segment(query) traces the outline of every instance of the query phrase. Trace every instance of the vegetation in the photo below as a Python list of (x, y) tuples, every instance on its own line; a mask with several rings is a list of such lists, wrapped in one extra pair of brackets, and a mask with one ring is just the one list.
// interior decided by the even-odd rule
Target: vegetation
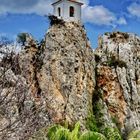
[(119, 132), (117, 128), (106, 127), (103, 131), (103, 134), (106, 136), (107, 140), (122, 140), (121, 135), (120, 136)]
[[(96, 119), (96, 123), (98, 127), (100, 133), (100, 129), (104, 127), (104, 122), (103, 115), (102, 111), (104, 107), (102, 103), (103, 102), (100, 102), (102, 98), (103, 100), (103, 95), (101, 89), (97, 86), (99, 85), (96, 85), (94, 94), (93, 99), (93, 104), (94, 102), (93, 107), (93, 111), (95, 112), (93, 112)], [(99, 75), (97, 73), (96, 71), (96, 75)]]
[(115, 43), (126, 42), (128, 40), (129, 36), (129, 35), (130, 34), (121, 32), (117, 31), (119, 32), (106, 33), (104, 34), (108, 36), (108, 39), (110, 39)]
[(26, 33), (19, 33), (17, 36), (17, 42), (22, 44), (22, 46), (25, 46), (26, 38)]
[(122, 68), (123, 67), (125, 67), (126, 69), (127, 66), (125, 62), (121, 60), (117, 59), (116, 58), (115, 56), (111, 56), (107, 62), (107, 65), (111, 67), (112, 66), (114, 66), (116, 68), (118, 66)]
[(64, 23), (64, 20), (57, 17), (53, 15), (49, 15), (47, 16), (50, 22), (51, 27), (53, 25), (58, 25), (56, 24), (60, 25), (64, 25), (65, 21)]
[(97, 132), (89, 131), (86, 132), (82, 134), (80, 131), (80, 124), (78, 123), (77, 122), (73, 130), (71, 132), (70, 130), (59, 125), (55, 125), (51, 127), (48, 131), (48, 136), (49, 140), (106, 140), (105, 136)]
[(73, 129), (71, 130), (67, 128), (69, 127), (64, 127), (60, 125), (54, 125), (48, 129), (48, 132), (47, 129), (43, 129), (38, 133), (31, 138), (29, 139), (32, 140), (122, 140), (122, 139), (117, 129), (112, 128), (108, 127), (104, 129), (103, 133), (96, 132), (94, 131), (90, 131), (90, 130), (85, 132), (81, 132), (80, 129), (80, 123), (76, 123)]
[[(16, 132), (21, 129), (21, 125), (19, 124), (24, 124), (24, 127), (22, 133), (22, 138), (19, 139), (22, 139), (27, 140), (29, 136), (30, 136), (37, 130), (45, 125), (45, 124), (41, 123), (37, 123), (41, 121), (40, 120), (39, 114), (42, 114), (42, 110), (45, 110), (45, 106), (44, 108), (41, 102), (37, 109), (35, 102), (36, 101), (28, 100), (27, 94), (28, 86), (26, 85), (26, 81), (24, 84), (24, 78), (21, 78), (21, 76), (22, 67), (20, 67), (20, 60), (19, 62), (20, 57), (17, 53), (15, 49), (11, 45), (11, 43), (9, 46), (9, 42), (6, 38), (2, 38), (0, 41), (0, 98), (0, 118), (2, 122), (3, 122), (3, 118), (5, 118), (4, 121), (7, 122), (8, 119), (8, 123), (4, 123), (4, 126), (1, 122), (2, 126), (0, 128), (0, 139), (9, 139), (9, 136), (13, 136), (13, 132)], [(22, 74), (25, 75), (27, 71), (25, 70)], [(37, 94), (39, 93), (40, 89), (38, 89)], [(3, 93), (3, 89), (7, 89), (4, 91)], [(24, 108), (27, 107), (26, 109)], [(25, 122), (26, 119), (26, 124)]]
[(116, 124), (117, 127), (119, 131), (121, 131), (121, 127), (122, 127), (119, 121), (119, 118), (116, 116), (113, 117), (112, 115), (112, 121), (115, 125)]
[(110, 34), (110, 38), (116, 38), (116, 33), (114, 32)]
[(79, 140), (107, 140), (103, 134), (96, 132), (89, 131), (83, 134), (82, 135)]
[(95, 116), (91, 113), (90, 112), (87, 118), (86, 125), (88, 130), (96, 132), (98, 132), (97, 122), (96, 121)]
[(137, 131), (132, 131), (128, 137), (128, 140), (140, 140), (140, 130), (135, 130)]
[[(104, 125), (106, 124), (103, 116), (104, 116), (102, 111), (104, 107), (102, 103), (103, 102), (100, 102), (102, 98), (102, 93), (98, 86), (96, 84), (95, 90), (96, 88), (96, 92), (94, 93), (93, 100), (93, 109), (94, 113), (93, 111), (95, 117), (97, 129), (98, 131), (96, 132), (100, 133), (106, 137), (106, 140), (122, 140), (122, 138), (117, 127), (114, 128), (112, 127)], [(117, 123), (115, 122), (114, 122), (115, 124)]]
[(78, 140), (79, 136), (79, 133), (80, 125), (78, 122), (75, 126), (75, 127), (70, 133), (70, 130), (59, 125), (52, 126), (49, 130), (48, 132), (48, 136), (50, 140), (73, 140), (71, 139), (76, 140)]
[[(121, 35), (122, 38), (126, 40), (130, 37), (129, 36), (128, 33), (119, 32), (118, 30), (118, 32), (114, 32), (110, 33), (110, 38), (116, 38), (118, 33), (120, 35)], [(105, 35), (109, 35), (109, 33), (105, 33)]]

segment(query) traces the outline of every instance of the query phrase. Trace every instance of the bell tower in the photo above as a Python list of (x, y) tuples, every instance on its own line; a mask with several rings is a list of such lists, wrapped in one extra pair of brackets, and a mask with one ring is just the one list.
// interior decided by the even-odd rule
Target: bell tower
[(81, 8), (83, 4), (83, 3), (77, 1), (79, 0), (57, 0), (56, 2), (52, 3), (52, 5), (54, 9), (53, 11), (55, 12), (53, 14), (59, 18), (61, 18), (66, 21), (70, 21), (68, 22), (73, 21), (77, 22), (80, 21), (81, 23)]

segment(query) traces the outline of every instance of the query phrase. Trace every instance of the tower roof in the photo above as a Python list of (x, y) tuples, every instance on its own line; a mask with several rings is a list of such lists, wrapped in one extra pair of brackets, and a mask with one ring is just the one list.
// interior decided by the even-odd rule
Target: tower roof
[[(77, 3), (81, 5), (83, 5), (83, 3), (76, 0), (67, 0), (69, 1)], [(59, 2), (64, 1), (62, 0), (58, 0), (55, 2), (51, 4), (53, 5)]]

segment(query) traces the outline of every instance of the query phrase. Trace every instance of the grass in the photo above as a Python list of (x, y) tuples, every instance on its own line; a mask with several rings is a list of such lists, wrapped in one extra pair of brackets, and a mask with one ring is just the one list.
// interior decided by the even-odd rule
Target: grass
[(116, 69), (117, 66), (121, 68), (125, 67), (126, 69), (127, 67), (127, 66), (125, 62), (121, 60), (117, 59), (116, 58), (115, 56), (111, 56), (107, 62), (108, 66), (112, 67), (113, 65)]

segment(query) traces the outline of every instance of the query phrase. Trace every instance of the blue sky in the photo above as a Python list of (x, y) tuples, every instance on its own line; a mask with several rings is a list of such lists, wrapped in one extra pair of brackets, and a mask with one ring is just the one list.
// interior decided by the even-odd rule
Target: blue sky
[[(84, 2), (84, 6), (82, 8), (82, 16), (83, 22), (86, 28), (88, 36), (91, 42), (93, 48), (97, 48), (97, 44), (98, 36), (104, 33), (104, 32), (119, 31), (128, 32), (132, 32), (137, 34), (140, 35), (140, 0), (80, 0)], [(48, 14), (52, 12), (52, 8), (51, 6), (52, 0), (0, 0), (0, 36), (6, 36), (10, 38), (15, 39), (17, 34), (21, 32), (26, 32), (31, 33), (34, 37), (35, 38), (39, 40), (42, 39), (49, 26), (48, 20), (43, 16)]]

